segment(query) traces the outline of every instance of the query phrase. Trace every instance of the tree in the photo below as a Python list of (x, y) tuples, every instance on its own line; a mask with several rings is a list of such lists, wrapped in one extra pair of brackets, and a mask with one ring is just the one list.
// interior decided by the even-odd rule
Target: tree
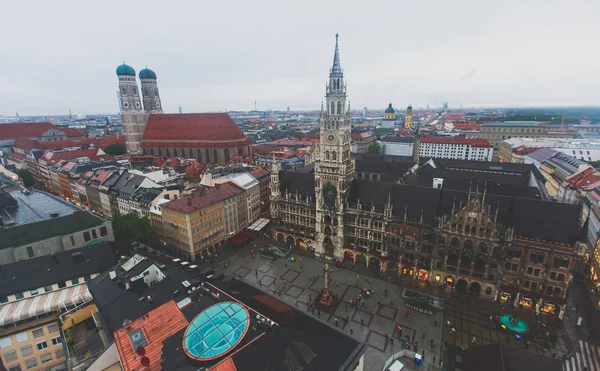
[(127, 214), (114, 216), (112, 223), (116, 242), (120, 247), (130, 247), (132, 242), (136, 241), (157, 249), (161, 249), (163, 247), (156, 232), (153, 228), (148, 218), (139, 216), (135, 214)]
[(125, 145), (116, 143), (118, 144), (112, 144), (107, 146), (104, 150), (105, 153), (115, 156), (122, 155), (126, 153), (126, 150)]
[(368, 148), (368, 153), (380, 153), (381, 151), (381, 147), (379, 143), (377, 142), (373, 142)]
[(600, 161), (591, 161), (593, 162), (588, 163), (592, 166), (597, 169), (600, 169)]
[(33, 177), (30, 172), (26, 169), (21, 169), (17, 172), (22, 181), (24, 186), (28, 188), (34, 185), (35, 181)]

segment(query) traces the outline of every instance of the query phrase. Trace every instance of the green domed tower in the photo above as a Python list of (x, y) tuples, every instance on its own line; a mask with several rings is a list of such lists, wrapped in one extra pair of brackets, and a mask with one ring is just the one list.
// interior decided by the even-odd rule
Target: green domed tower
[(395, 111), (393, 107), (392, 108), (392, 103), (389, 103), (389, 105), (387, 109), (385, 110), (384, 115), (384, 120), (395, 120)]
[(126, 149), (128, 154), (137, 154), (141, 153), (141, 141), (147, 121), (147, 117), (142, 108), (141, 98), (136, 79), (136, 71), (130, 66), (124, 63), (116, 67), (116, 73), (118, 78), (119, 88), (118, 94), (122, 121), (126, 143)]
[(159, 92), (157, 85), (157, 78), (156, 73), (152, 70), (146, 67), (139, 72), (139, 76), (141, 84), (142, 93), (144, 110), (150, 113), (162, 113), (162, 107)]
[(141, 110), (141, 103), (136, 78), (135, 70), (130, 66), (124, 63), (116, 68), (116, 72), (119, 82), (119, 96), (121, 112), (136, 110)]

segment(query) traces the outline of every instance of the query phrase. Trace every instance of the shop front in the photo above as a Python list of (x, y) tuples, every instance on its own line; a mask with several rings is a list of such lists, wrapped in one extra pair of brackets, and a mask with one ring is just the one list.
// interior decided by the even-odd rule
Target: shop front
[(557, 306), (555, 303), (547, 301), (545, 301), (542, 305), (540, 310), (542, 314), (553, 315), (557, 313)]
[(506, 291), (500, 291), (498, 298), (498, 301), (503, 304), (508, 304), (510, 303), (512, 298), (512, 294), (510, 292)]
[(534, 298), (530, 296), (523, 294), (525, 295), (521, 295), (519, 299), (518, 304), (521, 308), (530, 309), (536, 308), (535, 307), (536, 303)]
[(454, 285), (454, 278), (451, 276), (447, 276), (445, 280), (445, 284), (450, 287), (453, 287)]
[(423, 269), (419, 269), (418, 275), (418, 279), (421, 280), (427, 280), (429, 277), (429, 272), (427, 270)]

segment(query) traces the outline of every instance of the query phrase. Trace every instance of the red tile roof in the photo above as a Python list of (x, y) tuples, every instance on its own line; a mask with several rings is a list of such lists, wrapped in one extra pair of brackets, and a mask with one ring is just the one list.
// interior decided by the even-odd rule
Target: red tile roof
[(447, 144), (470, 145), (476, 147), (493, 147), (488, 140), (477, 138), (457, 138), (435, 137), (421, 137), (421, 143), (432, 143)]
[(2, 124), (0, 127), (0, 138), (4, 139), (8, 138), (29, 137), (37, 137), (49, 130), (53, 129), (57, 129), (52, 123), (48, 122), (39, 122), (35, 123), (20, 123)]
[(13, 147), (28, 151), (33, 148), (42, 149), (58, 149), (65, 148), (89, 146), (93, 144), (96, 147), (101, 148), (105, 148), (109, 145), (114, 144), (125, 144), (125, 137), (121, 135), (122, 136), (115, 136), (96, 138), (81, 138), (53, 141), (42, 141), (42, 142), (24, 137), (18, 137), (14, 142)]
[(161, 205), (161, 207), (184, 213), (190, 213), (201, 209), (210, 205), (224, 200), (244, 192), (244, 190), (232, 182), (227, 182), (225, 183), (217, 184), (213, 187), (200, 187), (197, 193), (181, 197), (177, 199)]
[(18, 137), (13, 144), (13, 148), (18, 148), (27, 151), (31, 150), (32, 148), (36, 148), (37, 144), (39, 143), (37, 140), (31, 139), (24, 137)]
[[(148, 370), (161, 370), (163, 342), (170, 337), (188, 326), (188, 322), (175, 302), (171, 300), (119, 330), (115, 331), (114, 336), (115, 341), (124, 370), (141, 370), (146, 368), (142, 367), (142, 358), (148, 358), (149, 362)], [(133, 348), (129, 334), (137, 329), (141, 329), (147, 343), (141, 356)]]
[(355, 141), (361, 141), (366, 139), (373, 136), (372, 135), (370, 132), (364, 132), (362, 133), (351, 133), (351, 139)]
[(67, 137), (83, 137), (83, 133), (79, 130), (75, 128), (60, 128), (58, 129), (67, 135)]
[[(198, 146), (199, 143), (204, 146), (221, 146), (228, 143), (232, 146), (248, 143), (246, 136), (230, 117), (227, 113), (203, 113), (201, 114), (151, 114), (141, 142), (143, 147), (164, 146)], [(186, 142), (179, 143), (181, 140)]]
[(102, 150), (95, 148), (90, 148), (88, 149), (83, 149), (71, 151), (53, 151), (49, 150), (41, 157), (39, 161), (44, 161), (48, 164), (53, 164), (57, 163), (61, 160), (84, 157), (88, 157), (91, 161), (95, 161), (101, 159), (113, 159), (113, 156), (101, 153), (98, 153)]
[(568, 183), (578, 188), (600, 181), (600, 176), (595, 168), (589, 168), (577, 174), (566, 180)]
[(253, 176), (258, 179), (259, 177), (270, 175), (270, 174), (266, 169), (262, 168), (258, 168), (253, 170), (249, 173)]

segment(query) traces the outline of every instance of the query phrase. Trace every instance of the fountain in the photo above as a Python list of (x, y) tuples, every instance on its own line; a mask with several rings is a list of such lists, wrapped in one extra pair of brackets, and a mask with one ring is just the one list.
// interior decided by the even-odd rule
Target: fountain
[(529, 327), (527, 323), (515, 316), (508, 314), (504, 314), (500, 316), (499, 321), (503, 329), (507, 329), (518, 334), (521, 334), (529, 332)]

